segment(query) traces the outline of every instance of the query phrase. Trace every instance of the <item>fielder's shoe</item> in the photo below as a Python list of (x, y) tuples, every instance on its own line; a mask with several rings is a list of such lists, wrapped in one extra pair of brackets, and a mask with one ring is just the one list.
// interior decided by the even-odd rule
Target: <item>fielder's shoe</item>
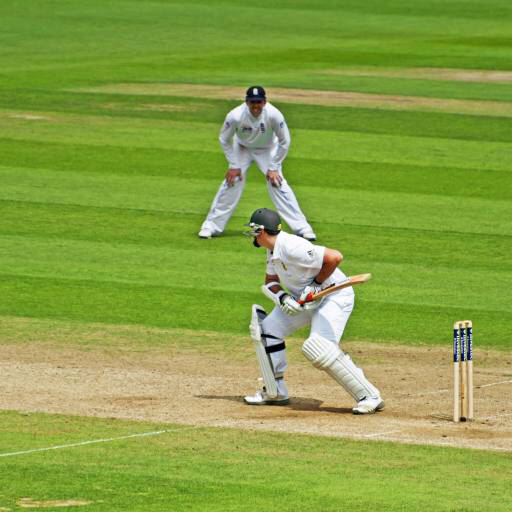
[(258, 390), (254, 395), (249, 395), (244, 397), (244, 401), (249, 405), (285, 405), (289, 404), (289, 398), (286, 396), (277, 395), (279, 396), (272, 398), (268, 396), (264, 387), (262, 390)]
[(202, 228), (199, 232), (198, 234), (199, 238), (205, 239), (209, 239), (213, 237), (211, 236), (214, 236), (214, 233), (210, 230), (206, 228)]
[(352, 409), (353, 414), (358, 414), (360, 415), (365, 414), (371, 414), (383, 409), (384, 407), (384, 402), (380, 396), (375, 397), (365, 397), (358, 401), (357, 405)]
[(297, 235), (309, 241), (315, 241), (316, 239), (316, 234), (310, 229), (308, 230), (306, 230), (299, 234), (299, 232)]

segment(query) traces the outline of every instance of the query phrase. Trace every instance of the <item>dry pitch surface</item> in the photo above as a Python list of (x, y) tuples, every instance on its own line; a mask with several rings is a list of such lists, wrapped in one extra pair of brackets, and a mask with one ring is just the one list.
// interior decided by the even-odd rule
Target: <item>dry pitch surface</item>
[(195, 349), (179, 351), (161, 346), (147, 349), (136, 349), (119, 346), (70, 348), (46, 340), (0, 345), (0, 408), (5, 409), (135, 419), (203, 426), (218, 426), (405, 442), (512, 451), (512, 355), (503, 352), (475, 349), (475, 422), (455, 424), (451, 421), (452, 393), (450, 354), (451, 348), (378, 345), (360, 342), (343, 343), (343, 347), (381, 389), (386, 403), (386, 410), (374, 415), (362, 417), (351, 415), (352, 400), (326, 374), (315, 369), (300, 356), (300, 339), (288, 340), (290, 359), (287, 379), (292, 399), (290, 405), (283, 407), (253, 407), (243, 404), (242, 395), (254, 391), (258, 377), (250, 339), (229, 335), (235, 343), (236, 361), (212, 352), (200, 353)]

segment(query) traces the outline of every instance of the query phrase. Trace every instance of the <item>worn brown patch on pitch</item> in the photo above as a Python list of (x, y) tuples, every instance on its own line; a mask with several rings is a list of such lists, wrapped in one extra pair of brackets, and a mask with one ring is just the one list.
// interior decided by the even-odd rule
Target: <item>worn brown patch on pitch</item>
[(17, 505), (21, 508), (39, 508), (62, 507), (68, 507), (90, 505), (92, 501), (72, 499), (62, 500), (36, 500), (31, 498), (25, 497), (27, 498), (21, 498), (17, 501)]
[(512, 82), (512, 71), (494, 70), (477, 70), (450, 68), (393, 68), (371, 67), (361, 67), (359, 68), (339, 68), (323, 70), (318, 71), (318, 74), (325, 75), (354, 76), (404, 78), (432, 80), (470, 82), (493, 83), (508, 83)]
[[(161, 343), (152, 346), (134, 343), (133, 339), (148, 332), (157, 342), (164, 335), (172, 345), (172, 337), (177, 331), (131, 326), (90, 326), (91, 336), (105, 336), (108, 346), (82, 345), (86, 328), (82, 325), (74, 335), (72, 329), (55, 323), (56, 340), (52, 343), (44, 333), (40, 342), (35, 329), (27, 329), (28, 342), (5, 333), (0, 340), (0, 408), (5, 409), (133, 419), (193, 425), (230, 427), (415, 443), (512, 451), (512, 354), (475, 348), (475, 422), (454, 424), (452, 420), (451, 347), (407, 346), (345, 341), (342, 346), (381, 390), (386, 403), (385, 410), (375, 415), (360, 417), (351, 414), (352, 400), (328, 375), (312, 367), (300, 354), (301, 339), (288, 339), (289, 366), (287, 380), (292, 400), (289, 406), (282, 407), (252, 407), (244, 404), (242, 396), (256, 390), (258, 373), (249, 336), (230, 335), (236, 348), (235, 359), (211, 350), (204, 352), (201, 347), (181, 349)], [(204, 333), (211, 337), (226, 338), (223, 333)], [(31, 325), (18, 322), (19, 331)], [(179, 331), (181, 340), (188, 331)], [(116, 328), (120, 339), (115, 340)]]
[(52, 120), (51, 116), (45, 114), (43, 115), (39, 113), (21, 112), (14, 112), (4, 112), (8, 117), (14, 119), (21, 119), (31, 121), (48, 121)]
[(206, 103), (189, 103), (185, 104), (159, 103), (146, 103), (138, 105), (137, 104), (133, 105), (124, 103), (119, 103), (111, 102), (100, 105), (100, 107), (108, 110), (131, 111), (144, 111), (165, 112), (200, 111), (211, 106)]
[[(512, 117), (512, 102), (484, 100), (467, 100), (399, 95), (390, 95), (344, 91), (320, 90), (293, 88), (272, 87), (268, 89), (269, 101), (279, 103), (309, 104), (314, 105), (356, 107), (399, 110), (437, 111), (441, 112), (490, 116)], [(194, 84), (160, 83), (122, 83), (76, 89), (78, 91), (116, 94), (174, 96), (231, 100), (242, 101), (245, 93), (244, 87), (232, 87), (203, 84)]]

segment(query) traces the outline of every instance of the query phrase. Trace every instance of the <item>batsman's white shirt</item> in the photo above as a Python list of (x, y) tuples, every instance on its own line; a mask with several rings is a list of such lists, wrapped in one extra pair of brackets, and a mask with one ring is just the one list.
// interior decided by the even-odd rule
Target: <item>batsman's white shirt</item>
[[(298, 236), (281, 231), (277, 236), (273, 251), (267, 250), (267, 264), (266, 273), (270, 275), (278, 275), (281, 283), (293, 297), (298, 298), (304, 288), (312, 283), (322, 267), (325, 247), (316, 245)], [(332, 274), (324, 281), (323, 287), (339, 283), (346, 279), (345, 274), (337, 267)], [(334, 294), (336, 295), (353, 295), (353, 287), (347, 287)]]
[(264, 106), (259, 117), (253, 117), (246, 103), (240, 105), (228, 113), (220, 132), (219, 140), (230, 168), (241, 168), (242, 164), (236, 150), (234, 143), (249, 149), (273, 149), (269, 166), (270, 170), (278, 170), (288, 151), (290, 143), (290, 134), (283, 115), (277, 108), (267, 102)]
[[(286, 315), (279, 306), (275, 306), (268, 316), (262, 321), (262, 331), (274, 338), (267, 338), (267, 346), (277, 345), (290, 334), (296, 330), (306, 325), (311, 325), (310, 335), (315, 334), (321, 336), (334, 344), (338, 345), (354, 306), (354, 292), (351, 286), (325, 296), (317, 308), (310, 310), (305, 310), (295, 315)], [(266, 273), (270, 275), (277, 275), (282, 285), (293, 295), (297, 298), (305, 286), (309, 285), (318, 274), (322, 266), (325, 247), (316, 245), (300, 237), (281, 231), (277, 236), (273, 251), (267, 251), (267, 260)], [(287, 366), (285, 353), (285, 349), (269, 353), (275, 371), (284, 372)], [(325, 282), (325, 286), (343, 281), (347, 276), (337, 267)], [(284, 382), (282, 379), (277, 382), (280, 395), (287, 396), (287, 390)]]

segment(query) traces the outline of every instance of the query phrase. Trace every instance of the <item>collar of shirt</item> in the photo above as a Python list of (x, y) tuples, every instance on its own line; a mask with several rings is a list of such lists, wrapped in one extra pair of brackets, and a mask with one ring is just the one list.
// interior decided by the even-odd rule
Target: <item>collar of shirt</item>
[(282, 234), (286, 235), (287, 234), (282, 231), (277, 235), (275, 244), (270, 257), (272, 260), (276, 260), (281, 259), (281, 248), (284, 241), (285, 235), (283, 238)]

